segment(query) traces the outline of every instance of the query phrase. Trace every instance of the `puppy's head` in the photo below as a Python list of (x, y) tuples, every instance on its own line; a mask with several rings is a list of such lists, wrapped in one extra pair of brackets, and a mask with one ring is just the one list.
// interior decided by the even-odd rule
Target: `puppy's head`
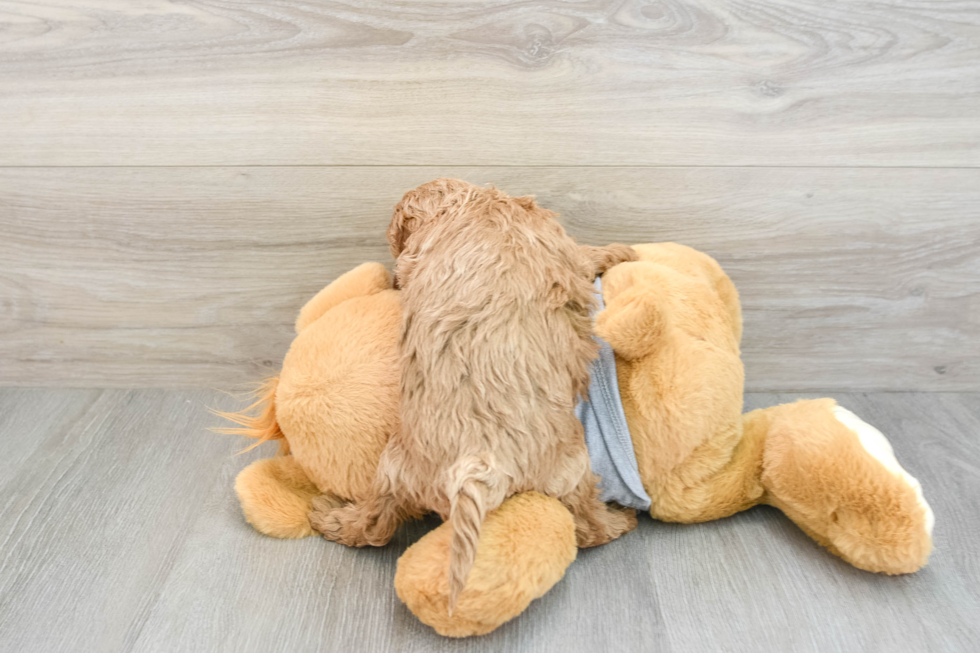
[(476, 219), (492, 219), (504, 223), (520, 213), (547, 219), (556, 217), (555, 213), (539, 207), (531, 196), (511, 197), (493, 187), (481, 187), (459, 179), (441, 178), (422, 185), (406, 193), (396, 206), (387, 233), (391, 254), (397, 261), (394, 283), (396, 287), (401, 287), (413, 268), (415, 259), (420, 255), (424, 240), (424, 233), (430, 227), (448, 218), (461, 217)]

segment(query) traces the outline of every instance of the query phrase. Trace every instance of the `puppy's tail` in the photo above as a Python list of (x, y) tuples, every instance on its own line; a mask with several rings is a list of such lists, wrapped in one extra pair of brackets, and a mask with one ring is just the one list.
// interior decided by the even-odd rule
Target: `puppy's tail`
[(482, 458), (471, 456), (460, 459), (451, 470), (447, 491), (450, 501), (450, 521), (453, 531), (451, 543), (449, 571), (449, 611), (451, 615), (465, 586), (469, 574), (474, 563), (483, 521), (487, 513), (499, 506), (502, 501), (502, 483), (488, 462)]

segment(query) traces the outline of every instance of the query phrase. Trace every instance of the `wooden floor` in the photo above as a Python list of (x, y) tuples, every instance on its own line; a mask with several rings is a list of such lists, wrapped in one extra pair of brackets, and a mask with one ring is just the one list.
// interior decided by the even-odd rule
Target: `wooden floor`
[[(230, 651), (259, 653), (317, 651), (526, 651), (566, 653), (601, 651), (814, 651), (975, 651), (980, 629), (980, 394), (837, 394), (838, 400), (887, 433), (900, 460), (922, 483), (936, 515), (935, 548), (930, 565), (915, 575), (891, 578), (858, 571), (820, 549), (779, 512), (765, 507), (709, 524), (679, 526), (642, 519), (637, 530), (610, 545), (582, 552), (562, 581), (518, 618), (486, 637), (462, 641), (444, 640), (414, 618), (397, 600), (392, 585), (397, 556), (435, 522), (411, 523), (387, 548), (356, 550), (322, 540), (280, 541), (257, 534), (242, 519), (231, 484), (236, 473), (262, 451), (235, 457), (242, 441), (204, 431), (216, 421), (205, 408), (238, 406), (232, 398), (209, 390), (0, 390), (0, 650), (22, 653), (72, 651)], [(796, 395), (754, 394), (747, 397), (748, 409), (795, 399)]]

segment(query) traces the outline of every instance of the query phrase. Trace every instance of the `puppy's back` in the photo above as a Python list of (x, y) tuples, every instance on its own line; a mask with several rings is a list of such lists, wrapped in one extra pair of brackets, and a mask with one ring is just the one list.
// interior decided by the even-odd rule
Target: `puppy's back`
[[(527, 198), (509, 198), (491, 189), (480, 192), (466, 190), (463, 199), (436, 186), (441, 202), (435, 214), (410, 240), (411, 249), (399, 258), (396, 274), (402, 280), (403, 328), (401, 337), (403, 462), (412, 468), (413, 490), (430, 508), (447, 515), (453, 530), (449, 574), (449, 606), (452, 613), (474, 561), (482, 520), (510, 494), (532, 489), (560, 497), (573, 491), (589, 468), (573, 407), (575, 395), (586, 390), (589, 362), (597, 350), (590, 336), (590, 264), (554, 218)], [(394, 222), (420, 219), (399, 209)], [(404, 245), (404, 233), (396, 226), (394, 244)]]
[(588, 364), (596, 352), (589, 315), (592, 302), (589, 264), (549, 211), (528, 209), (509, 198), (486, 201), (471, 212), (461, 212), (430, 227), (412, 264), (411, 281), (403, 290), (404, 321), (401, 341), (403, 424), (430, 451), (446, 461), (491, 449), (515, 477), (533, 476), (537, 461), (546, 463), (572, 411), (576, 394), (584, 391), (588, 380)]

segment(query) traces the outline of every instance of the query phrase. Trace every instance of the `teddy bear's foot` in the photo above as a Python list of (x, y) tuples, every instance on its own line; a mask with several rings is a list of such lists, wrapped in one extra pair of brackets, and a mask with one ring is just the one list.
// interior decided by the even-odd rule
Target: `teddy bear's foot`
[(461, 637), (488, 633), (521, 613), (533, 600), (543, 595), (562, 578), (567, 567), (576, 558), (575, 527), (571, 514), (558, 500), (533, 492), (513, 496), (487, 516), (482, 527), (475, 562), (455, 609), (450, 616), (448, 606), (448, 574), (452, 529), (448, 522), (427, 534), (407, 550), (399, 560), (395, 580), (397, 595), (418, 618), (444, 636)]
[[(828, 537), (844, 558), (859, 568), (891, 574), (912, 573), (925, 565), (932, 546), (931, 539), (935, 518), (923, 495), (920, 483), (899, 465), (889, 442), (879, 430), (862, 420), (852, 412), (840, 406), (834, 406), (834, 414), (838, 421), (857, 436), (863, 448), (894, 478), (905, 485), (900, 499), (894, 502), (877, 501), (871, 510), (860, 504), (844, 503), (832, 514)], [(908, 504), (909, 489), (914, 497), (915, 507), (904, 511), (902, 503)]]
[(766, 438), (763, 480), (768, 492), (767, 502), (780, 508), (816, 540), (853, 565), (864, 570), (889, 574), (912, 573), (925, 565), (932, 547), (933, 514), (923, 496), (919, 483), (899, 465), (887, 440), (882, 433), (828, 398), (784, 405), (763, 411), (769, 420), (769, 430)]
[(301, 538), (314, 534), (307, 517), (313, 498), (319, 495), (319, 491), (291, 455), (257, 460), (241, 471), (236, 478), (235, 487), (246, 520), (258, 531), (269, 536), (281, 538)]

